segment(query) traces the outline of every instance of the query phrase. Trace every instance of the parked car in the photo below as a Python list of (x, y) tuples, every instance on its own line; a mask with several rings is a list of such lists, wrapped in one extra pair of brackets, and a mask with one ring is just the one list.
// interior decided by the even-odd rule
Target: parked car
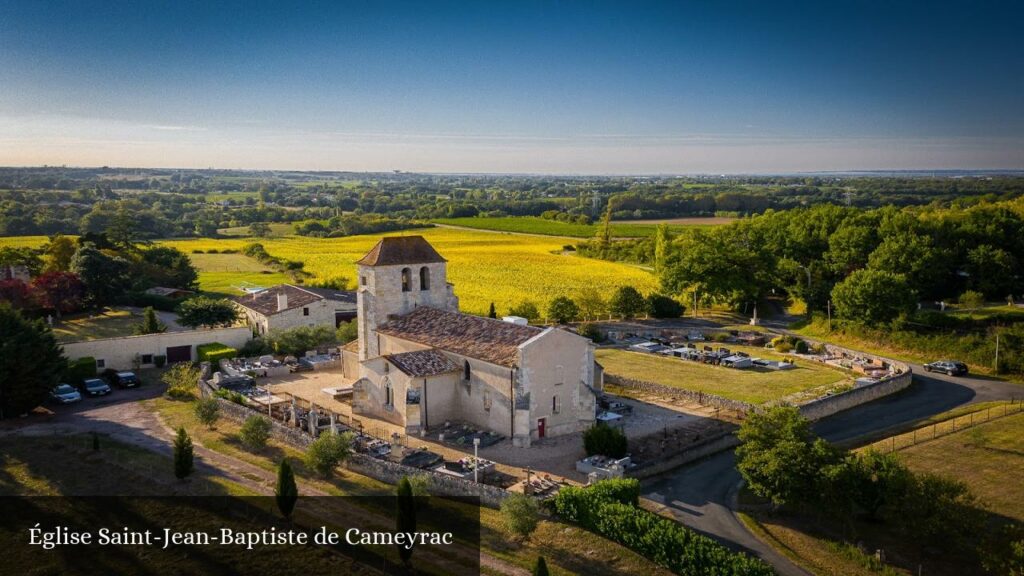
[(67, 404), (80, 401), (82, 398), (81, 393), (72, 386), (68, 384), (60, 384), (50, 392), (50, 399), (54, 402), (62, 404)]
[(940, 372), (952, 376), (968, 375), (968, 368), (966, 364), (960, 361), (952, 360), (942, 360), (923, 365), (926, 372)]
[(109, 380), (111, 384), (115, 384), (123, 388), (137, 387), (141, 383), (137, 376), (133, 372), (127, 371), (122, 372), (115, 372), (109, 375)]
[(81, 387), (82, 392), (89, 396), (101, 396), (111, 393), (111, 388), (107, 383), (97, 377), (92, 379), (88, 379), (84, 381)]

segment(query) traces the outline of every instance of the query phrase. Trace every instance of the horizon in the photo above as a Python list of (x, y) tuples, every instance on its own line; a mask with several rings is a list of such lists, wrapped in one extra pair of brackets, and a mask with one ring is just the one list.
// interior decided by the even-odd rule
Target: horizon
[(0, 0), (0, 81), (9, 88), (0, 94), (0, 164), (15, 166), (114, 166), (169, 169), (619, 176), (812, 174), (817, 173), (965, 171), (1010, 172), (1024, 168), (1024, 47), (1015, 42), (1018, 4), (947, 2), (921, 9), (906, 1), (882, 8), (851, 2), (732, 6), (649, 2), (641, 5), (542, 3), (472, 6), (449, 2), (426, 6), (406, 2), (285, 5), (205, 4), (143, 5), (78, 2), (35, 5)]

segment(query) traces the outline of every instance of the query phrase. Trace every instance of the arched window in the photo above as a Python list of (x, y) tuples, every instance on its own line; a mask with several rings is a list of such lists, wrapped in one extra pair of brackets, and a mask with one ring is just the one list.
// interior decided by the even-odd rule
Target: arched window
[(404, 268), (401, 273), (402, 291), (407, 292), (411, 290), (411, 270), (408, 268)]
[(428, 267), (422, 267), (419, 272), (420, 280), (420, 290), (430, 290), (430, 275)]
[(464, 362), (464, 380), (465, 380), (469, 381), (471, 377), (471, 369), (468, 360)]
[(385, 377), (384, 381), (385, 393), (385, 405), (392, 406), (394, 402), (394, 392), (392, 384), (389, 378)]

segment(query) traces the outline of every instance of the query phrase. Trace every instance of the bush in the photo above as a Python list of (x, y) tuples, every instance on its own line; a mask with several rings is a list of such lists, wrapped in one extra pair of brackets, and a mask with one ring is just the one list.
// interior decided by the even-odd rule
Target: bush
[(539, 522), (540, 506), (535, 498), (519, 493), (511, 493), (502, 501), (500, 506), (502, 525), (509, 534), (521, 538), (527, 538), (536, 528)]
[(165, 367), (167, 358), (166, 355), (154, 355), (153, 358), (154, 365), (158, 368)]
[(358, 337), (358, 323), (354, 320), (349, 322), (341, 324), (336, 330), (336, 337), (339, 344), (346, 344), (357, 339)]
[(533, 320), (540, 318), (540, 312), (536, 305), (530, 301), (523, 301), (509, 309), (509, 314), (512, 316), (516, 316)]
[(214, 392), (214, 396), (225, 399), (240, 405), (245, 405), (245, 396), (240, 393), (223, 388), (219, 388)]
[(198, 390), (198, 384), (201, 373), (199, 368), (190, 363), (180, 363), (173, 366), (162, 375), (161, 381), (168, 385), (167, 395), (172, 398), (181, 400), (193, 398)]
[(239, 438), (245, 446), (255, 451), (262, 450), (266, 445), (270, 435), (271, 423), (267, 418), (257, 415), (252, 415), (245, 420), (239, 432)]
[(595, 324), (588, 323), (580, 325), (578, 330), (580, 335), (590, 339), (595, 343), (604, 341), (604, 336)]
[(685, 311), (685, 307), (673, 298), (659, 294), (652, 294), (647, 298), (648, 310), (650, 315), (655, 318), (677, 318), (683, 316)]
[(608, 426), (602, 423), (598, 423), (584, 432), (584, 447), (588, 456), (597, 454), (613, 458), (621, 458), (625, 456), (628, 449), (626, 436), (622, 430)]
[(327, 326), (304, 326), (286, 330), (272, 332), (266, 336), (266, 340), (277, 354), (288, 354), (298, 356), (303, 355), (306, 351), (315, 349), (321, 346), (331, 345), (336, 342), (336, 335), (334, 330)]
[(67, 371), (67, 378), (70, 384), (76, 385), (80, 384), (86, 379), (96, 377), (97, 373), (96, 361), (94, 357), (83, 357), (69, 363)]
[(219, 412), (220, 408), (217, 399), (212, 397), (200, 399), (195, 403), (194, 411), (197, 419), (209, 429), (212, 429), (214, 425), (219, 418)]
[(235, 358), (238, 354), (237, 350), (217, 342), (202, 344), (196, 347), (198, 357), (200, 362), (209, 362), (216, 365), (221, 358)]
[(129, 301), (131, 305), (141, 308), (151, 307), (157, 310), (168, 312), (175, 311), (180, 302), (176, 300), (162, 296), (143, 293), (134, 293), (129, 296)]
[(803, 340), (797, 340), (795, 346), (795, 352), (799, 354), (807, 354), (809, 350), (807, 343)]
[(243, 358), (252, 358), (272, 353), (273, 350), (268, 342), (261, 337), (256, 337), (246, 342), (238, 351), (238, 355)]
[(351, 454), (354, 440), (354, 434), (350, 432), (339, 434), (331, 433), (323, 434), (311, 443), (304, 456), (306, 465), (317, 472), (325, 478), (330, 477), (336, 467), (348, 459)]

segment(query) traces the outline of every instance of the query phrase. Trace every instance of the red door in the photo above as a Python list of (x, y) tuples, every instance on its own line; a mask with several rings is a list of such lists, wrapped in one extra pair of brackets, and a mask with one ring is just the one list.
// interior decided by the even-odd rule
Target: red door
[(546, 418), (540, 418), (537, 423), (538, 425), (538, 438), (544, 438), (545, 436)]

